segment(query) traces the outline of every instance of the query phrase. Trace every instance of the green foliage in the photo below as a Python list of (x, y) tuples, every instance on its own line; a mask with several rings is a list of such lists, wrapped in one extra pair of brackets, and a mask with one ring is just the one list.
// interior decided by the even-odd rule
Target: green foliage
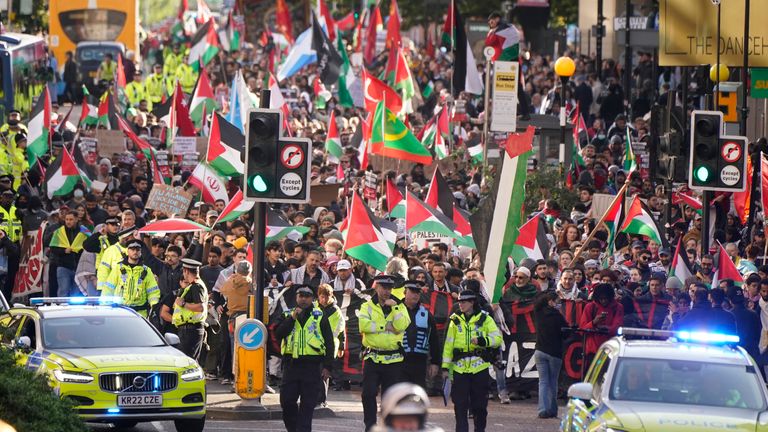
[(544, 167), (528, 173), (526, 185), (525, 210), (527, 214), (537, 211), (539, 201), (546, 199), (552, 199), (559, 204), (563, 214), (568, 214), (572, 208), (578, 201), (578, 196), (576, 192), (565, 187), (564, 182), (564, 177), (557, 168), (549, 167)]
[(13, 352), (6, 349), (0, 348), (0, 418), (14, 427), (20, 432), (32, 431), (37, 432), (84, 432), (88, 430), (84, 424), (75, 413), (70, 403), (57, 397), (51, 390), (44, 376), (16, 365)]
[(551, 9), (550, 16), (550, 27), (564, 27), (568, 24), (575, 24), (578, 20), (578, 0), (550, 0)]

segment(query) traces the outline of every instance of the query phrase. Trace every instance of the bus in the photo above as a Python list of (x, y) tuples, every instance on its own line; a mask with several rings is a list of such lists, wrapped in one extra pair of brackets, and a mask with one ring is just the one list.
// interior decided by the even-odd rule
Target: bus
[(49, 0), (49, 45), (60, 65), (64, 65), (66, 52), (71, 51), (74, 55), (78, 43), (88, 41), (105, 41), (122, 43), (126, 50), (134, 51), (137, 61), (140, 56), (139, 47), (139, 25), (138, 0)]
[(0, 121), (4, 123), (8, 112), (13, 109), (19, 110), (24, 118), (32, 111), (33, 102), (42, 92), (50, 78), (51, 72), (46, 65), (46, 43), (42, 37), (24, 34), (7, 32), (0, 34)]

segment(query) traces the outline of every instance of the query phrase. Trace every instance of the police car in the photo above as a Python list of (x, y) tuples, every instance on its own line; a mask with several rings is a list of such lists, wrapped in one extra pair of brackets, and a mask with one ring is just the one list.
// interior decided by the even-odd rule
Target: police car
[(46, 375), (53, 390), (57, 394), (72, 401), (80, 417), (87, 422), (111, 423), (119, 427), (131, 427), (142, 421), (174, 420), (177, 431), (202, 431), (204, 427), (206, 394), (204, 373), (195, 360), (186, 356), (173, 346), (179, 343), (178, 336), (169, 333), (163, 336), (147, 321), (131, 309), (114, 303), (110, 299), (78, 297), (32, 299), (30, 307), (15, 305), (0, 315), (0, 343), (15, 351), (19, 364)]
[(601, 346), (583, 381), (569, 387), (567, 411), (561, 423), (561, 431), (600, 431), (604, 432), (639, 431), (692, 431), (715, 430), (744, 431), (768, 431), (768, 392), (756, 362), (742, 348), (735, 346), (739, 336), (679, 331), (674, 332), (643, 329), (619, 329), (619, 336), (611, 339)]

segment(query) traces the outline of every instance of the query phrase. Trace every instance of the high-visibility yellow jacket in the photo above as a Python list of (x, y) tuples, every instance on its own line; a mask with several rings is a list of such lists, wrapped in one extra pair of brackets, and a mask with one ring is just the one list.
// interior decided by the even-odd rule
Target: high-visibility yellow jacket
[(146, 88), (144, 84), (140, 82), (133, 81), (127, 84), (125, 90), (129, 101), (132, 106), (138, 106), (141, 100), (147, 100), (149, 101)]
[[(483, 350), (498, 348), (502, 342), (502, 336), (492, 317), (485, 311), (478, 311), (468, 317), (461, 313), (455, 313), (450, 316), (449, 323), (443, 350), (442, 368), (451, 370), (458, 373), (473, 374), (488, 369), (490, 363), (481, 357)], [(472, 343), (472, 339), (476, 339), (476, 343)]]
[(150, 308), (160, 301), (160, 291), (153, 273), (146, 265), (141, 264), (131, 265), (124, 261), (119, 263), (112, 270), (108, 278), (102, 286), (101, 297), (112, 296), (121, 298), (121, 304), (134, 308), (137, 312), (146, 317)]
[[(404, 304), (398, 303), (389, 310), (386, 314), (378, 301), (378, 296), (374, 295), (371, 299), (362, 305), (359, 311), (359, 330), (362, 336), (362, 344), (367, 349), (364, 359), (379, 363), (386, 364), (404, 361), (404, 353), (402, 349), (402, 343), (405, 331), (410, 323), (409, 315)], [(394, 332), (387, 329), (387, 323), (392, 325)]]
[(107, 281), (113, 269), (117, 267), (124, 257), (126, 250), (127, 249), (118, 242), (106, 248), (101, 256), (101, 260), (97, 264), (97, 289), (101, 291), (104, 289), (104, 285)]

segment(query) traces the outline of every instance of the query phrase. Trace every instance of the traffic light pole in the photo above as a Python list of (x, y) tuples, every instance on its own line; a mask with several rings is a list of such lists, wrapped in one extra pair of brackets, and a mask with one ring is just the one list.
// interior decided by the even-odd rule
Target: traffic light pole
[[(260, 202), (256, 202), (252, 210), (252, 219), (254, 220), (255, 232), (253, 236), (253, 260), (252, 265), (253, 271), (252, 276), (255, 299), (255, 310), (248, 316), (263, 321), (265, 282), (264, 260), (265, 250), (266, 220), (266, 203)], [(260, 108), (269, 108), (270, 100), (270, 90), (262, 89), (260, 97)]]
[(702, 222), (701, 243), (701, 247), (702, 255), (709, 254), (710, 237), (709, 234), (710, 230), (709, 229), (711, 223), (709, 210), (710, 206), (711, 197), (712, 191), (704, 190), (702, 194)]

